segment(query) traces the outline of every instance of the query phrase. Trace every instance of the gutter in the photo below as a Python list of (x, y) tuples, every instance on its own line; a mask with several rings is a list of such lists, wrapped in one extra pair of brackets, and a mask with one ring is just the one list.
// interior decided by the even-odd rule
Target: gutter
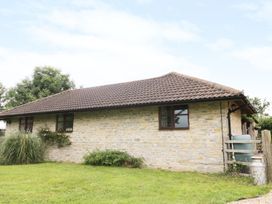
[(158, 106), (171, 105), (178, 105), (190, 103), (204, 102), (215, 101), (237, 100), (242, 100), (246, 103), (243, 98), (242, 95), (236, 95), (238, 96), (226, 97), (211, 98), (205, 99), (183, 100), (163, 101), (152, 102), (142, 103), (129, 104), (115, 105), (104, 106), (98, 107), (88, 108), (76, 109), (56, 110), (51, 110), (53, 111), (48, 110), (39, 112), (33, 112), (13, 114), (9, 114), (9, 110), (10, 111), (14, 109), (3, 111), (5, 112), (0, 113), (0, 120), (3, 120), (8, 119), (13, 117), (30, 116), (45, 114), (68, 113), (66, 112), (80, 112), (93, 111), (100, 110), (115, 109), (141, 107), (151, 106), (155, 106), (160, 105)]

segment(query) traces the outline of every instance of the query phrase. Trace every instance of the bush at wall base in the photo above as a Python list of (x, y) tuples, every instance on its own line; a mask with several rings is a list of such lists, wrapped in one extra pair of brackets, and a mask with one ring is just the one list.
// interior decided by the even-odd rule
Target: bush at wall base
[(35, 135), (30, 134), (18, 133), (14, 133), (14, 134), (6, 136), (6, 137), (0, 147), (0, 162), (3, 164), (8, 164), (6, 165), (15, 164), (23, 164), (38, 163), (43, 161), (44, 159), (44, 146), (40, 138)]
[(143, 159), (141, 158), (137, 158), (130, 155), (126, 152), (115, 150), (107, 150), (99, 151), (101, 150), (97, 150), (95, 151), (87, 154), (84, 158), (84, 163), (88, 165), (101, 166), (113, 166), (122, 167), (139, 168), (143, 166)]

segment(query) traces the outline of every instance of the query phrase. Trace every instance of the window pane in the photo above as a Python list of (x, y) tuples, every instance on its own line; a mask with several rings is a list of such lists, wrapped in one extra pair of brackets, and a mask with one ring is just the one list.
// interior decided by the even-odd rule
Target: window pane
[(25, 131), (25, 121), (22, 117), (20, 120), (19, 130), (21, 131)]
[(179, 112), (179, 114), (188, 114), (188, 106), (184, 106), (186, 105), (182, 106), (174, 106), (174, 110), (180, 111)]
[(182, 107), (180, 108), (181, 114), (188, 114), (188, 108), (186, 107)]
[(63, 122), (64, 120), (63, 116), (61, 115), (59, 115), (57, 119), (59, 123), (60, 122)]
[(19, 128), (20, 131), (24, 131), (24, 126), (20, 125)]
[(56, 129), (56, 131), (61, 132), (72, 132), (73, 130), (73, 120), (74, 118), (73, 114), (61, 114), (63, 115), (58, 115)]
[(20, 118), (20, 122), (19, 129), (21, 131), (28, 132), (32, 132), (33, 126), (33, 118), (31, 117), (23, 117), (25, 118)]
[(32, 132), (32, 126), (27, 126), (25, 132)]
[(24, 131), (28, 132), (32, 132), (33, 126), (33, 118), (26, 118), (26, 123), (27, 121), (26, 126), (26, 130)]
[(181, 114), (185, 111), (182, 109), (180, 110), (175, 110), (174, 113), (175, 128), (188, 128), (189, 126), (188, 115), (183, 115)]
[(68, 121), (73, 121), (73, 115), (71, 114), (67, 115), (65, 115), (65, 120)]
[(20, 118), (20, 124), (25, 124), (25, 118)]
[(171, 108), (169, 107), (161, 107), (160, 117), (161, 127), (164, 128), (171, 128)]
[(61, 131), (59, 132), (64, 131), (64, 123), (62, 122), (58, 122), (57, 125), (57, 131)]
[(32, 126), (33, 125), (33, 121), (28, 121), (27, 124), (27, 126)]
[(73, 130), (73, 114), (67, 114), (63, 117), (65, 117), (65, 122), (64, 127), (65, 125), (65, 131), (68, 132), (72, 132)]
[(65, 126), (67, 128), (72, 128), (73, 126), (73, 121), (66, 121)]
[(28, 117), (26, 118), (27, 122), (32, 123), (33, 122), (33, 118), (32, 117)]

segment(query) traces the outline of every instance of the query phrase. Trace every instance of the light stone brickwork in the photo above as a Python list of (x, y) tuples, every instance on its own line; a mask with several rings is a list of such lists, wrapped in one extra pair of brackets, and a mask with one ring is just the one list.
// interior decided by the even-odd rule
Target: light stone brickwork
[[(127, 151), (128, 153), (138, 157), (143, 157), (148, 167), (188, 171), (215, 172), (223, 172), (222, 135), (226, 140), (228, 137), (227, 116), (228, 102), (221, 102), (222, 108), (220, 112), (220, 102), (206, 102), (204, 103), (195, 103), (189, 104), (190, 130), (159, 130), (158, 107), (154, 106), (150, 107), (131, 108), (111, 110), (104, 110), (88, 112), (77, 112), (74, 116), (74, 131), (69, 134), (73, 145), (62, 148), (51, 148), (48, 154), (49, 159), (59, 161), (82, 162), (85, 154), (97, 149), (117, 149)], [(55, 130), (56, 116), (52, 115), (34, 116), (34, 127), (33, 132), (37, 132), (41, 127), (47, 127), (54, 131)], [(241, 134), (241, 113), (232, 114), (232, 120), (233, 132)], [(7, 134), (18, 131), (18, 119), (14, 118), (7, 128)]]
[(240, 135), (242, 134), (242, 130), (241, 115), (241, 111), (239, 110), (231, 114), (231, 124), (232, 134), (235, 135)]

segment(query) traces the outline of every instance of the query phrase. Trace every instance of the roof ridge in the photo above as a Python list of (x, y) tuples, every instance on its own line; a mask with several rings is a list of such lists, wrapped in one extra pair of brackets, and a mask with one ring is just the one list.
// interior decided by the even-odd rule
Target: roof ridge
[(128, 81), (116, 83), (107, 84), (94, 86), (90, 87), (86, 87), (73, 89), (70, 91), (74, 91), (86, 89), (97, 88), (110, 86), (117, 85), (125, 84), (130, 83), (143, 81), (155, 79), (163, 77), (164, 75), (163, 76), (153, 77), (144, 79), (140, 79), (136, 80)]
[(181, 74), (177, 72), (171, 72), (163, 76), (171, 75), (175, 75), (191, 79), (191, 80), (195, 80), (202, 83), (205, 83), (211, 86), (212, 87), (214, 87), (225, 90), (226, 91), (228, 91), (232, 93), (242, 94), (244, 92), (242, 91), (228, 86), (222, 85), (222, 84), (210, 81), (196, 77), (190, 76), (191, 75)]

